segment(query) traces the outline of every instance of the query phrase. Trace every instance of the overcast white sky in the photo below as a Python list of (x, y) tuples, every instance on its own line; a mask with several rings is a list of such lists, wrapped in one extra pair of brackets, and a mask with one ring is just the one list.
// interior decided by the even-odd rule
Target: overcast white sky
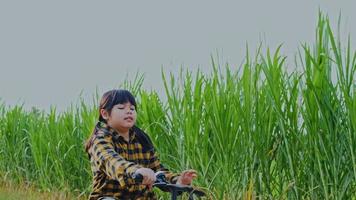
[(161, 66), (166, 72), (175, 71), (182, 66), (194, 70), (198, 67), (207, 73), (211, 70), (210, 55), (218, 52), (224, 62), (228, 62), (233, 67), (239, 67), (245, 54), (246, 42), (253, 51), (258, 45), (262, 38), (268, 46), (273, 48), (283, 43), (282, 53), (290, 57), (289, 61), (293, 63), (293, 55), (303, 41), (312, 45), (319, 8), (330, 16), (332, 23), (336, 24), (340, 10), (342, 14), (342, 33), (351, 35), (353, 48), (356, 48), (356, 11), (356, 0), (334, 0), (280, 0), (192, 1), (183, 0), (177, 1), (120, 1), (116, 0), (96, 1), (62, 1), (34, 0), (28, 1), (0, 0), (0, 97), (8, 106), (24, 102), (27, 108), (34, 106), (40, 108), (47, 109), (53, 104), (61, 110), (77, 100), (81, 91), (88, 96), (93, 95), (97, 86), (100, 93), (115, 87), (124, 80), (127, 73), (132, 78), (137, 70), (145, 74), (144, 88), (162, 91)]

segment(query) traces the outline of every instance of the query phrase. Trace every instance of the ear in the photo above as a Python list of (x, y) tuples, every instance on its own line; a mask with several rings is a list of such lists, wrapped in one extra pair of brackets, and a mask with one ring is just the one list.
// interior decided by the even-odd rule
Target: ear
[(102, 109), (101, 108), (100, 113), (103, 119), (108, 120), (109, 118), (109, 113), (104, 109)]

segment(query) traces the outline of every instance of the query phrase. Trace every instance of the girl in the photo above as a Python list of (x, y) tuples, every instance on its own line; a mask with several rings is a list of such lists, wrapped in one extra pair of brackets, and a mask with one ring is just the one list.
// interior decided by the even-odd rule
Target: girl
[[(86, 152), (88, 153), (93, 174), (93, 189), (89, 199), (91, 200), (102, 199), (131, 199), (146, 200), (157, 199), (151, 190), (156, 178), (156, 173), (163, 171), (168, 182), (186, 185), (190, 185), (192, 181), (197, 175), (194, 170), (187, 170), (179, 174), (173, 173), (167, 170), (160, 162), (149, 136), (135, 125), (137, 115), (136, 110), (136, 103), (132, 94), (126, 90), (112, 90), (105, 93), (100, 101), (99, 114), (99, 120), (95, 127), (93, 132), (86, 145)], [(131, 178), (134, 173), (142, 174), (143, 180), (141, 184), (138, 184)]]

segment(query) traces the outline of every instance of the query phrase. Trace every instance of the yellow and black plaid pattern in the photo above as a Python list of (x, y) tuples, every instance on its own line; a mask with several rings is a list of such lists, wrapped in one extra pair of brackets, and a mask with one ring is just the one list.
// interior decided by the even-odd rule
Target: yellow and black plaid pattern
[(99, 122), (95, 133), (91, 140), (92, 144), (88, 151), (93, 175), (93, 190), (89, 198), (91, 200), (99, 199), (101, 197), (113, 197), (117, 199), (124, 199), (147, 200), (156, 199), (155, 194), (142, 185), (135, 184), (131, 176), (137, 169), (142, 167), (149, 168), (156, 172), (159, 171), (164, 171), (166, 175), (167, 180), (172, 183), (176, 182), (177, 176), (180, 174), (171, 173), (161, 164), (157, 154), (153, 149), (145, 150), (138, 139), (138, 135), (131, 129), (129, 133), (129, 140), (128, 142), (111, 128), (104, 123)]

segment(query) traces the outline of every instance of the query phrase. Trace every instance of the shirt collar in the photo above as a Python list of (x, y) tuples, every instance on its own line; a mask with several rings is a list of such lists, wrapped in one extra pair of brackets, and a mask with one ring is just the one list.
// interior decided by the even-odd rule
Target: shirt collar
[[(113, 138), (117, 140), (120, 139), (124, 141), (126, 141), (123, 136), (122, 136), (114, 129), (107, 124), (107, 123), (99, 121), (97, 124), (97, 126), (99, 129), (103, 129), (107, 131), (104, 132), (109, 132), (113, 137)], [(129, 131), (129, 142), (132, 142), (134, 139), (136, 135), (132, 128), (130, 128)]]

